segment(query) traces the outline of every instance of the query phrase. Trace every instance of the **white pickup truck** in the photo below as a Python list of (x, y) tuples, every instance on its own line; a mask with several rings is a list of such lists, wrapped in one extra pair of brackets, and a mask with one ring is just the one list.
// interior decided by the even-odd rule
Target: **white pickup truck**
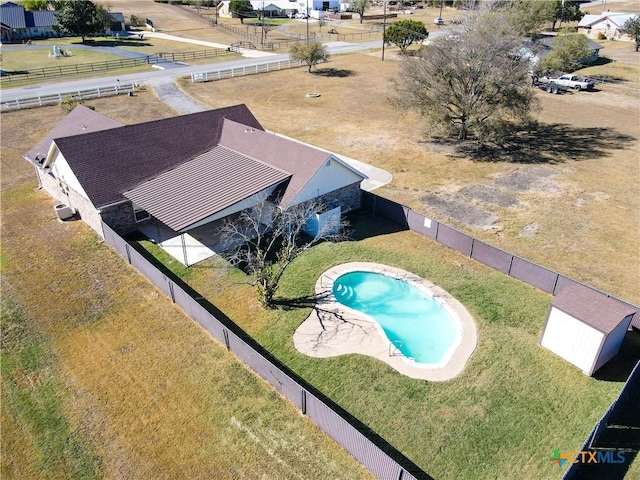
[(551, 81), (562, 87), (572, 88), (578, 91), (583, 90), (590, 90), (594, 88), (594, 81), (588, 78), (569, 74), (565, 74), (560, 76), (556, 78), (548, 78), (547, 81), (551, 83)]

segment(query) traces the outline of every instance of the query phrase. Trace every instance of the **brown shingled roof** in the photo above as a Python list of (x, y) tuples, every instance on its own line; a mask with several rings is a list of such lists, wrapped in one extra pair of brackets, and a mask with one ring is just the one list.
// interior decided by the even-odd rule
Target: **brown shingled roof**
[(564, 288), (552, 301), (552, 306), (555, 307), (587, 324), (601, 332), (608, 334), (626, 317), (635, 313), (637, 310), (629, 306), (608, 297), (603, 294), (582, 285), (571, 285)]
[(117, 128), (54, 139), (55, 143), (64, 156), (92, 202), (97, 208), (125, 200), (124, 192), (209, 150), (218, 144), (224, 119), (228, 118), (248, 126), (256, 130), (263, 130), (260, 124), (245, 105), (228, 107)]
[(109, 129), (123, 126), (123, 124), (107, 117), (93, 110), (82, 105), (78, 105), (49, 132), (43, 139), (24, 155), (26, 159), (33, 162), (38, 155), (41, 160), (46, 155), (50, 147), (52, 141), (56, 138), (87, 133)]
[(128, 198), (175, 231), (186, 229), (195, 223), (289, 178), (290, 174), (221, 146), (217, 146), (193, 159), (144, 183), (125, 193)]

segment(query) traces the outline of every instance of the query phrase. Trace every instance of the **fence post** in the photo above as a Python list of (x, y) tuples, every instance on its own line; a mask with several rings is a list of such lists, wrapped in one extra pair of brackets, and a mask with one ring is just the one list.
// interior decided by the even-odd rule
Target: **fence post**
[(303, 388), (301, 391), (301, 413), (304, 415), (306, 415), (307, 411), (307, 401), (306, 392)]
[(130, 249), (128, 242), (126, 245), (125, 243), (125, 248), (127, 256), (128, 263), (131, 264), (131, 260)]
[(38, 95), (39, 106), (40, 104), (40, 106), (44, 105), (42, 103), (42, 99), (40, 95)]

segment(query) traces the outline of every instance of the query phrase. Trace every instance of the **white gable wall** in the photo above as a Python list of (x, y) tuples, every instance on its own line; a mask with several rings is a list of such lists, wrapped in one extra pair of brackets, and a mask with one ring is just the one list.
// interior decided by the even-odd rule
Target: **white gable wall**
[(633, 315), (630, 315), (622, 320), (615, 329), (608, 334), (603, 346), (602, 347), (601, 352), (593, 369), (593, 372), (597, 370), (615, 356), (618, 352), (628, 330)]
[(604, 334), (566, 313), (552, 306), (550, 311), (541, 342), (542, 346), (548, 349), (579, 368), (588, 375), (592, 374), (594, 366), (604, 340)]
[(61, 152), (55, 149), (55, 155), (53, 160), (50, 164), (51, 171), (55, 177), (64, 183), (68, 188), (72, 189), (81, 196), (88, 200), (89, 198)]
[(312, 177), (295, 198), (291, 201), (291, 205), (295, 205), (308, 200), (319, 197), (328, 193), (353, 184), (362, 180), (362, 177), (358, 175), (343, 165), (333, 157), (329, 157), (325, 163)]

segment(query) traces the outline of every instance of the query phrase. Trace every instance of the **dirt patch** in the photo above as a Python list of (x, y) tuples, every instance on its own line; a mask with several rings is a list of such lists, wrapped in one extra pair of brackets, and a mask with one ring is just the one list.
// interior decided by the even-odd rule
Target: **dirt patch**
[(485, 230), (489, 229), (494, 225), (497, 220), (497, 216), (478, 207), (472, 204), (447, 194), (437, 193), (433, 193), (422, 197), (425, 204), (442, 214), (469, 225)]
[(459, 192), (461, 194), (483, 202), (505, 208), (514, 206), (519, 204), (519, 202), (516, 198), (501, 191), (491, 186), (483, 185), (474, 185), (462, 188)]
[(530, 191), (533, 190), (550, 193), (555, 193), (561, 190), (558, 183), (552, 178), (559, 173), (557, 170), (547, 167), (533, 167), (525, 169), (518, 168), (508, 173), (500, 175), (495, 181), (495, 184), (508, 189), (520, 192)]

